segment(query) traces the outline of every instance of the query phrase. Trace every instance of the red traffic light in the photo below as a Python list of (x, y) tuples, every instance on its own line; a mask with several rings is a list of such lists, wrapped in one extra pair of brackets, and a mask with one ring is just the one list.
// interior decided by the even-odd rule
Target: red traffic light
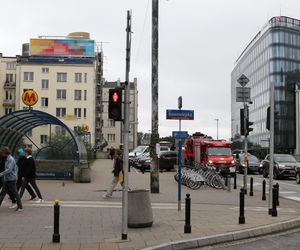
[(113, 102), (116, 102), (114, 103), (118, 102), (119, 98), (119, 93), (118, 92), (114, 92), (112, 96)]

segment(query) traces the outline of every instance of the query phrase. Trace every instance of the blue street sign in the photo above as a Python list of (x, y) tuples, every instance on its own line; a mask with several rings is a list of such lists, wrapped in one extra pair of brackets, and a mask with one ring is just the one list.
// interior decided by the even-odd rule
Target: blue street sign
[(176, 138), (177, 139), (184, 139), (188, 137), (188, 132), (186, 131), (173, 131), (172, 133), (172, 137)]
[(194, 120), (194, 110), (166, 110), (166, 119), (183, 120)]

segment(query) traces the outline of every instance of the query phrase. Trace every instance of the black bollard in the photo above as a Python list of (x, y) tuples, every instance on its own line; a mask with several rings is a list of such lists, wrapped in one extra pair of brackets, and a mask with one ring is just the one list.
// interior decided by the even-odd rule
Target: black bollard
[(243, 188), (241, 188), (240, 193), (240, 211), (239, 220), (239, 224), (245, 224), (244, 208), (244, 197), (245, 193)]
[(279, 184), (277, 183), (275, 184), (276, 188), (276, 196), (277, 200), (276, 201), (276, 205), (279, 206)]
[(262, 185), (262, 200), (266, 200), (266, 182), (267, 181), (263, 180)]
[(251, 177), (250, 180), (250, 194), (248, 195), (253, 196), (253, 177)]
[(233, 188), (236, 189), (237, 189), (236, 175), (236, 172), (234, 175), (234, 184)]
[(227, 188), (228, 184), (228, 174), (226, 174), (225, 177), (225, 185)]
[(191, 203), (190, 194), (186, 194), (185, 205), (185, 218), (184, 233), (191, 233)]
[(275, 185), (274, 185), (272, 189), (272, 209), (271, 213), (272, 217), (277, 217), (277, 209), (276, 205), (277, 203), (277, 199), (276, 194), (277, 196), (276, 192), (277, 193)]
[(55, 200), (54, 205), (54, 228), (53, 239), (53, 243), (58, 243), (60, 242), (59, 225), (60, 208), (59, 201), (57, 200)]

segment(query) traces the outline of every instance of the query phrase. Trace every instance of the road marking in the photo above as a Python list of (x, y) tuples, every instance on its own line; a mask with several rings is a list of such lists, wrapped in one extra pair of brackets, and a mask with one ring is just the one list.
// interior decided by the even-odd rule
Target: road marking
[(292, 196), (284, 196), (284, 198), (293, 200), (300, 201), (300, 197)]
[(279, 191), (280, 194), (294, 194), (298, 192), (292, 191)]
[[(267, 207), (245, 207), (245, 210), (259, 212), (263, 212), (268, 211), (269, 208)], [(277, 210), (289, 213), (295, 213), (296, 211), (294, 209), (290, 208), (277, 208)], [(230, 208), (230, 209), (238, 211), (239, 209), (239, 207), (234, 207)]]
[[(60, 206), (62, 207), (77, 208), (122, 208), (122, 203), (120, 202), (116, 202), (96, 201), (60, 201)], [(167, 209), (176, 210), (178, 209), (178, 203), (153, 203), (151, 204), (153, 209), (159, 209), (163, 210)], [(54, 205), (52, 201), (46, 201), (42, 203), (40, 203), (28, 202), (23, 204), (24, 206), (33, 207), (53, 207), (53, 204)], [(184, 209), (185, 207), (183, 203), (182, 204), (182, 208)]]

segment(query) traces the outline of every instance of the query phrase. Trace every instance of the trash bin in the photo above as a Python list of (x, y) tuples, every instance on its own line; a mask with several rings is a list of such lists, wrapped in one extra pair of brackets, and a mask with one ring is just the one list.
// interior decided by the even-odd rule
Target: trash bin
[(141, 190), (132, 190), (128, 192), (128, 227), (130, 228), (134, 228), (151, 227), (153, 223), (153, 219), (151, 203), (150, 198), (149, 190), (139, 189)]

